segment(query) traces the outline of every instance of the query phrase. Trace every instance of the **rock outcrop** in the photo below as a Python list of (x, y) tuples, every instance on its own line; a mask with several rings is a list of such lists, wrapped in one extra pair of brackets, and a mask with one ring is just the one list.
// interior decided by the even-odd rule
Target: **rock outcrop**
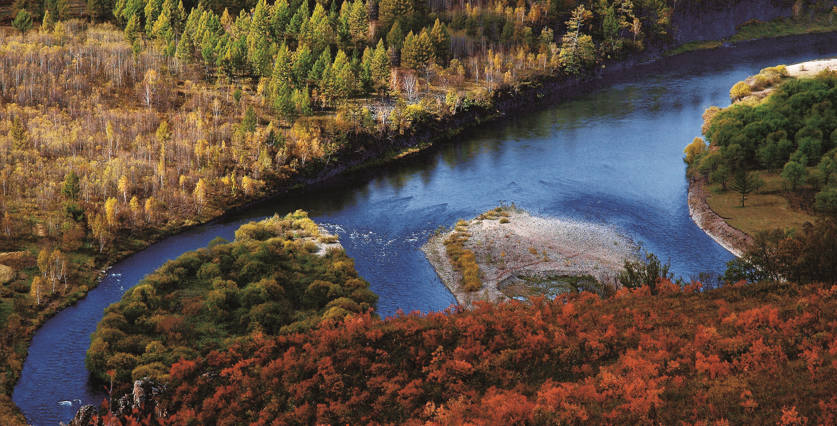
[[(159, 396), (163, 394), (165, 387), (160, 385), (148, 378), (135, 381), (132, 392), (121, 397), (115, 404), (115, 411), (111, 414), (115, 418), (124, 418), (131, 417), (135, 419), (154, 419), (167, 417), (167, 413), (158, 404)], [(105, 426), (98, 407), (89, 404), (81, 407), (69, 424), (65, 425), (61, 422), (61, 426)], [(94, 416), (97, 416), (94, 423)]]

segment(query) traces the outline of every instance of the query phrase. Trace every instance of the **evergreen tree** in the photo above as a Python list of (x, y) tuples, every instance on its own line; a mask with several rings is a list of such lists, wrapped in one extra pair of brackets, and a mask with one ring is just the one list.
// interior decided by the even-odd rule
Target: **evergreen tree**
[(391, 74), (389, 56), (384, 48), (383, 40), (380, 39), (371, 60), (370, 69), (374, 87), (379, 90), (384, 89), (384, 90), (389, 86), (390, 72)]
[(426, 30), (423, 30), (419, 37), (410, 32), (405, 40), (401, 55), (402, 66), (413, 69), (417, 69), (425, 65), (434, 60), (435, 50)]
[(322, 53), (314, 64), (309, 75), (309, 79), (316, 82), (320, 81), (325, 70), (330, 68), (332, 63), (330, 53), (328, 49), (322, 51)]
[(301, 5), (294, 14), (287, 27), (286, 32), (293, 35), (299, 34), (303, 26), (309, 19), (308, 2), (304, 0)]
[(342, 4), (337, 24), (337, 43), (339, 47), (347, 49), (352, 44), (352, 39), (349, 22), (351, 13), (351, 2), (345, 0)]
[(396, 21), (388, 33), (386, 38), (387, 44), (389, 48), (395, 49), (400, 51), (403, 47), (404, 41), (404, 35), (401, 29), (400, 22)]
[(146, 20), (145, 25), (145, 32), (148, 37), (153, 37), (154, 26), (156, 23), (162, 11), (163, 0), (148, 0), (145, 6), (144, 11), (144, 16)]
[(446, 26), (437, 19), (430, 34), (432, 43), (434, 47), (434, 51), (436, 60), (443, 65), (446, 64), (450, 53), (451, 45), (451, 38)]
[(109, 14), (112, 10), (114, 5), (112, 0), (87, 0), (86, 8), (89, 15), (93, 19), (99, 19), (103, 20), (107, 18)]
[(69, 17), (69, 11), (68, 0), (56, 0), (54, 9), (55, 15), (55, 19), (58, 21), (66, 21)]
[(46, 10), (43, 17), (41, 29), (43, 31), (48, 31), (46, 32), (52, 31), (53, 28), (55, 23), (52, 15), (49, 10)]
[(756, 183), (753, 174), (746, 171), (743, 167), (739, 167), (736, 172), (734, 177), (729, 187), (741, 195), (742, 208), (745, 206), (746, 197), (756, 189)]
[(297, 87), (304, 85), (307, 83), (308, 76), (314, 63), (314, 58), (312, 53), (308, 46), (304, 45), (297, 49), (295, 60), (293, 66), (293, 75), (294, 81)]
[(176, 57), (182, 62), (187, 64), (191, 62), (192, 56), (192, 45), (191, 39), (188, 33), (184, 33), (181, 37), (179, 43), (177, 47)]
[(293, 98), (296, 110), (299, 115), (304, 116), (309, 116), (313, 115), (313, 112), (311, 103), (310, 92), (308, 88), (304, 86), (304, 88), (295, 90)]
[[(125, 0), (124, 6), (121, 10), (121, 16), (125, 21), (129, 22), (135, 15), (137, 18), (138, 26), (144, 14), (145, 4), (143, 0)], [(139, 26), (137, 29), (139, 30)]]
[(367, 41), (369, 30), (369, 24), (368, 9), (362, 0), (355, 0), (352, 6), (351, 12), (348, 23), (352, 41), (356, 47), (362, 46)]
[(281, 0), (277, 2), (271, 10), (270, 23), (270, 28), (275, 42), (280, 42), (284, 39), (284, 35), (292, 17), (293, 13), (288, 4), (287, 0)]
[(66, 176), (61, 189), (61, 194), (71, 200), (75, 201), (78, 194), (80, 191), (79, 180), (78, 176), (72, 169)]
[(267, 9), (264, 0), (259, 0), (254, 11), (249, 33), (247, 37), (248, 51), (248, 56), (251, 61), (251, 65), (255, 73), (260, 76), (268, 76), (270, 69), (270, 63), (271, 57), (270, 53), (269, 32), (269, 25)]

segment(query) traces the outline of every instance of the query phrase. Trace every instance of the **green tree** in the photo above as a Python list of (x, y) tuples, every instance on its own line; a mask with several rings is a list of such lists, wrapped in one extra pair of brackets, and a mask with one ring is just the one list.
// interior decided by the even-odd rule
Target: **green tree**
[(145, 32), (147, 36), (152, 37), (153, 35), (154, 26), (156, 23), (162, 11), (163, 4), (163, 0), (148, 0), (146, 4), (144, 9), (145, 25)]
[(254, 10), (249, 33), (247, 36), (248, 54), (253, 69), (256, 74), (260, 76), (267, 76), (270, 70), (270, 63), (271, 59), (269, 38), (270, 27), (267, 7), (264, 0), (259, 0)]
[(803, 165), (793, 161), (789, 161), (785, 166), (781, 174), (782, 177), (785, 182), (792, 187), (793, 191), (796, 191), (797, 186), (803, 183), (807, 175), (807, 171)]
[(22, 123), (19, 116), (15, 116), (12, 121), (12, 125), (9, 131), (9, 135), (12, 139), (14, 149), (18, 150), (25, 149), (28, 144), (28, 133), (26, 129)]
[(80, 191), (79, 178), (73, 169), (66, 176), (61, 189), (61, 194), (66, 197), (75, 202), (77, 196)]
[(634, 262), (625, 259), (624, 266), (624, 270), (619, 274), (617, 278), (622, 285), (628, 288), (639, 288), (643, 286), (648, 286), (652, 294), (657, 294), (656, 285), (659, 279), (672, 279), (674, 274), (670, 272), (670, 261), (663, 263), (659, 260), (657, 256), (646, 251), (645, 258)]
[(710, 178), (713, 182), (720, 183), (724, 192), (727, 188), (727, 184), (730, 174), (730, 169), (725, 165), (720, 165), (717, 169), (710, 173)]
[(743, 167), (739, 167), (735, 173), (734, 177), (730, 185), (731, 189), (739, 193), (741, 197), (742, 207), (745, 207), (745, 203), (746, 197), (756, 189), (756, 183), (753, 174), (746, 171)]
[(446, 65), (449, 57), (451, 46), (451, 37), (445, 25), (437, 18), (430, 33), (435, 52), (435, 57), (438, 62), (443, 65)]
[(49, 10), (45, 10), (43, 17), (41, 29), (43, 30), (41, 31), (52, 31), (55, 22), (52, 15)]
[(570, 20), (566, 22), (567, 26), (567, 32), (563, 38), (562, 45), (559, 56), (561, 62), (565, 69), (569, 74), (578, 75), (587, 67), (591, 65), (595, 58), (595, 47), (593, 44), (591, 36), (582, 34), (581, 29), (585, 22), (592, 18), (592, 13), (580, 5), (573, 12)]
[(426, 65), (435, 59), (435, 50), (429, 37), (426, 30), (423, 30), (421, 34), (416, 37), (411, 31), (405, 40), (401, 55), (402, 66), (413, 69), (418, 69), (424, 65)]
[(298, 47), (295, 56), (292, 72), (294, 81), (297, 86), (301, 86), (306, 85), (308, 77), (314, 64), (314, 57), (310, 49), (305, 45)]
[(815, 198), (815, 207), (817, 211), (833, 215), (837, 214), (837, 188), (831, 187), (832, 188), (827, 188), (817, 194)]
[(32, 28), (33, 24), (31, 14), (27, 11), (25, 9), (21, 9), (17, 14), (15, 18), (12, 23), (12, 27), (19, 31), (23, 34), (27, 31)]
[(389, 85), (390, 75), (391, 73), (389, 55), (384, 47), (383, 40), (379, 40), (372, 57), (370, 67), (371, 75), (374, 87), (378, 90), (385, 90)]
[(352, 6), (350, 15), (348, 20), (349, 30), (353, 42), (356, 47), (362, 46), (366, 41), (368, 37), (369, 27), (369, 23), (368, 10), (366, 4), (361, 0), (355, 0)]

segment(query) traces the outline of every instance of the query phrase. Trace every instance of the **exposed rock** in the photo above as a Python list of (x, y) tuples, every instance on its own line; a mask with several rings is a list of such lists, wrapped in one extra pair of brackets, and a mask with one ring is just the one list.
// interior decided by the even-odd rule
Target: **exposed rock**
[[(153, 424), (154, 419), (165, 418), (169, 414), (158, 405), (159, 398), (165, 390), (164, 386), (160, 385), (148, 378), (135, 381), (132, 392), (121, 397), (116, 403), (114, 414), (116, 418), (125, 418), (129, 416), (134, 419), (150, 419)], [(100, 417), (97, 422), (92, 423), (93, 416), (99, 414), (99, 408), (93, 405), (84, 405), (79, 410), (72, 421), (68, 424), (63, 426), (104, 426)]]
[[(98, 414), (98, 409), (93, 405), (89, 404), (81, 407), (74, 417), (67, 426), (87, 426), (95, 424), (92, 422), (93, 416)], [(102, 426), (103, 424), (102, 420), (98, 419), (94, 426)], [(65, 426), (62, 422), (61, 426)]]
[(0, 285), (4, 285), (10, 282), (15, 279), (16, 275), (15, 270), (8, 266), (0, 264)]

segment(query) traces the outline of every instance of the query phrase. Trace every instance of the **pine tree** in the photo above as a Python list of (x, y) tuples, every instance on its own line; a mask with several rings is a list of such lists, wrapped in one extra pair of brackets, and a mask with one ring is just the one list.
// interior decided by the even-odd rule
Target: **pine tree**
[(319, 82), (322, 76), (326, 69), (330, 68), (332, 63), (330, 53), (328, 49), (325, 49), (321, 54), (317, 60), (314, 64), (308, 77), (310, 81)]
[[(139, 29), (139, 23), (142, 18), (144, 14), (145, 3), (141, 0), (125, 0), (125, 4), (121, 11), (121, 16), (124, 20), (129, 22), (136, 15), (138, 23), (138, 31)], [(61, 1), (67, 1), (65, 0), (58, 0)]]
[(140, 25), (139, 16), (135, 14), (131, 16), (126, 26), (125, 31), (125, 38), (128, 43), (132, 45), (137, 39), (139, 35)]
[(66, 21), (69, 17), (69, 11), (68, 0), (56, 0), (54, 9), (55, 15), (55, 19), (60, 22), (61, 21)]
[(176, 55), (177, 59), (186, 64), (190, 63), (192, 59), (192, 47), (193, 45), (190, 37), (188, 33), (184, 33), (181, 37), (177, 49)]
[(413, 69), (417, 69), (425, 65), (434, 60), (435, 54), (435, 50), (426, 29), (418, 36), (409, 33), (404, 43), (401, 55), (402, 66)]
[(400, 23), (396, 21), (388, 33), (386, 39), (388, 47), (393, 49), (400, 50), (403, 48), (404, 40), (404, 35), (401, 29)]
[(286, 29), (286, 33), (294, 35), (299, 34), (302, 27), (309, 19), (308, 2), (304, 0), (301, 5), (294, 14), (289, 23)]
[(306, 84), (310, 72), (314, 63), (314, 58), (311, 51), (307, 46), (303, 45), (297, 49), (293, 66), (293, 73), (294, 81), (296, 86), (301, 86)]
[(746, 197), (756, 189), (756, 182), (753, 174), (746, 171), (743, 167), (739, 167), (736, 172), (732, 182), (730, 184), (730, 188), (741, 195), (742, 208), (745, 206)]
[(25, 9), (21, 9), (17, 14), (15, 18), (12, 23), (12, 27), (19, 31), (23, 34), (27, 31), (32, 28), (33, 24), (31, 14), (27, 11)]
[(13, 143), (13, 148), (17, 150), (21, 150), (26, 148), (28, 144), (28, 133), (26, 129), (22, 124), (19, 116), (15, 116), (13, 120), (12, 125), (9, 131), (9, 135), (12, 139)]
[(384, 90), (389, 86), (390, 72), (391, 74), (389, 56), (384, 48), (383, 40), (379, 40), (378, 44), (372, 57), (370, 69), (374, 87), (379, 90), (384, 89)]
[(361, 46), (367, 41), (369, 30), (369, 20), (367, 7), (362, 0), (356, 0), (352, 6), (351, 14), (349, 18), (349, 29), (353, 43), (357, 47)]
[(153, 37), (153, 33), (154, 27), (161, 13), (163, 4), (163, 0), (149, 0), (146, 4), (144, 9), (145, 25), (145, 32), (148, 37)]
[(61, 189), (61, 194), (73, 201), (75, 201), (78, 194), (80, 191), (79, 180), (78, 176), (72, 169), (66, 176)]
[(451, 45), (451, 38), (446, 26), (437, 19), (431, 31), (431, 40), (434, 47), (435, 58), (443, 65), (446, 64), (450, 53)]
[(250, 30), (247, 36), (248, 56), (250, 58), (252, 67), (255, 73), (260, 76), (266, 76), (269, 71), (270, 59), (269, 28), (268, 11), (264, 0), (259, 0), (255, 8), (250, 26)]
[(41, 29), (43, 31), (48, 32), (52, 31), (52, 30), (54, 26), (54, 20), (52, 15), (48, 9), (44, 13)]
[(275, 43), (284, 40), (284, 35), (287, 27), (290, 22), (293, 13), (288, 4), (287, 0), (281, 0), (277, 2), (271, 10), (270, 27)]

